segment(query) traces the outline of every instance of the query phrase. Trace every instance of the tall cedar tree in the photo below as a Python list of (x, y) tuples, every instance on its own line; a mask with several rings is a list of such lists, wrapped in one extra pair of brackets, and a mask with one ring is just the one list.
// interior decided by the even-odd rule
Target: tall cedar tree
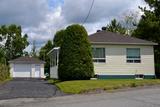
[(133, 32), (132, 36), (133, 36), (143, 39), (149, 40), (155, 42), (159, 44), (158, 46), (155, 46), (155, 58), (156, 72), (157, 76), (160, 76), (160, 1), (158, 0), (145, 0), (148, 5), (149, 5), (151, 9), (147, 10), (146, 8), (141, 8), (140, 6), (140, 8), (144, 13), (141, 18), (136, 30)]
[(63, 43), (63, 38), (65, 34), (65, 30), (59, 30), (61, 31), (57, 31), (54, 37), (53, 42), (54, 47), (61, 47), (62, 41)]
[(58, 75), (60, 80), (84, 80), (89, 79), (94, 76), (94, 72), (92, 59), (91, 46), (88, 39), (88, 35), (84, 27), (76, 24), (77, 25), (72, 25), (68, 27), (67, 28), (65, 31), (64, 41), (63, 42), (60, 49), (59, 61), (58, 70)]

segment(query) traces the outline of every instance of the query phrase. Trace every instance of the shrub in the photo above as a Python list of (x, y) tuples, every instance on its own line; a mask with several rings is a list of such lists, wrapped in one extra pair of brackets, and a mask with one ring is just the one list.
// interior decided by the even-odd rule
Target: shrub
[(79, 25), (72, 25), (66, 28), (68, 29), (65, 30), (65, 34), (63, 42), (60, 49), (59, 62), (58, 69), (58, 73), (59, 79), (64, 80), (83, 80), (90, 79), (94, 75), (92, 58), (91, 47), (91, 46), (88, 39), (88, 35), (84, 27)]
[(10, 74), (9, 71), (9, 67), (5, 65), (1, 64), (0, 65), (0, 81), (3, 81), (9, 78)]

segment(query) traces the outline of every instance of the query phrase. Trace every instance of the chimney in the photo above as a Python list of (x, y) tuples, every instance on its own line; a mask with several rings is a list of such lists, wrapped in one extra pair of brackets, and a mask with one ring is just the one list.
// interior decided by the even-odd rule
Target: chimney
[(102, 27), (102, 31), (106, 31), (107, 28), (106, 27)]
[(97, 30), (97, 32), (101, 32), (101, 30)]

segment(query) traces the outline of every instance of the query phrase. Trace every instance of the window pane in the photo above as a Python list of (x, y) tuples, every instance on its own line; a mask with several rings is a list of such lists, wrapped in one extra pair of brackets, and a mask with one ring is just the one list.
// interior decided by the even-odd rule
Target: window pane
[(140, 49), (138, 48), (128, 48), (127, 51), (127, 58), (140, 58)]
[(105, 48), (92, 48), (93, 58), (105, 58)]
[(140, 49), (138, 48), (127, 48), (127, 57), (126, 55), (127, 59), (127, 62), (130, 63), (140, 63), (141, 62), (140, 57)]
[(93, 58), (93, 62), (100, 63), (105, 63), (106, 62), (105, 55), (105, 48), (92, 48)]
[(105, 59), (99, 59), (98, 62), (104, 63), (105, 61)]

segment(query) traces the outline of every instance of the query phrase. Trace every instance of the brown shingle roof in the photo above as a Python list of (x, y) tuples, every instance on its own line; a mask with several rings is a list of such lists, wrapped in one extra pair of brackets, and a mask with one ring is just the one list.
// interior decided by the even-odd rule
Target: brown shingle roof
[(27, 56), (23, 56), (25, 57), (20, 57), (16, 59), (9, 61), (9, 63), (13, 63), (26, 64), (44, 64), (45, 62), (36, 58), (31, 57)]
[(116, 33), (114, 33), (106, 31), (100, 31), (102, 32), (98, 32), (90, 35), (89, 38), (90, 42), (94, 44), (131, 44), (146, 45), (156, 45), (158, 44), (150, 41), (148, 41), (144, 40), (133, 37), (128, 36)]

